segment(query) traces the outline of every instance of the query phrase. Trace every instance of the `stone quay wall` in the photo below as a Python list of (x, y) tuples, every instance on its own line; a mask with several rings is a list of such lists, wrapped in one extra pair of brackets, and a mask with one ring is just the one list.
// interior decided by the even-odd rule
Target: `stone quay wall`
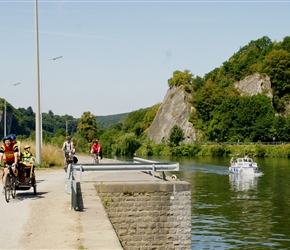
[(137, 250), (145, 250), (154, 249), (159, 250), (163, 249), (170, 250), (182, 249), (191, 250), (191, 198), (190, 183), (180, 181), (158, 182), (143, 183), (138, 182), (122, 183), (110, 183), (95, 185), (97, 191), (108, 214), (108, 216), (115, 230), (124, 249)]

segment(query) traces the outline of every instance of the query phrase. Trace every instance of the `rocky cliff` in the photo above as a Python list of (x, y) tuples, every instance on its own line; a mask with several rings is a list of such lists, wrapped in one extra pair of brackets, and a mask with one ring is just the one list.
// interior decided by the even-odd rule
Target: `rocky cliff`
[[(177, 124), (184, 132), (185, 136), (184, 143), (193, 143), (198, 136), (192, 124), (188, 120), (190, 112), (193, 107), (190, 105), (188, 100), (191, 98), (191, 95), (184, 91), (183, 86), (177, 87), (172, 87), (168, 90), (152, 124), (148, 130), (148, 138), (156, 142), (156, 143), (167, 142), (169, 138), (171, 129)], [(256, 73), (250, 76), (248, 76), (242, 80), (238, 82), (234, 83), (235, 88), (239, 91), (241, 95), (249, 95), (251, 96), (260, 93), (267, 95), (272, 101), (273, 95), (270, 78), (267, 76)]]
[(188, 120), (191, 108), (190, 104), (188, 102), (190, 95), (184, 91), (182, 86), (177, 87), (171, 87), (167, 92), (164, 98), (164, 100), (158, 111), (154, 120), (148, 131), (148, 137), (157, 143), (161, 143), (162, 141), (167, 142), (170, 135), (170, 132), (174, 125), (177, 125), (184, 131), (185, 137), (184, 143), (192, 143), (196, 135), (195, 131), (192, 124)]
[(235, 82), (234, 87), (239, 91), (241, 95), (248, 95), (252, 96), (257, 94), (259, 93), (264, 94), (270, 98), (273, 99), (273, 90), (272, 92), (270, 77), (266, 75), (258, 74), (260, 73), (256, 73), (254, 74), (246, 77), (242, 80), (237, 82)]

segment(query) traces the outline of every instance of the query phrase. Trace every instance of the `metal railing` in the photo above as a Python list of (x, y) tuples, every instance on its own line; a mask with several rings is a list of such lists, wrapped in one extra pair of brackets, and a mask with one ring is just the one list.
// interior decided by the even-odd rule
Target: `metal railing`
[(80, 183), (82, 183), (82, 172), (88, 171), (111, 172), (121, 171), (130, 172), (138, 171), (139, 172), (145, 171), (149, 172), (152, 176), (152, 181), (155, 181), (155, 172), (159, 171), (163, 172), (162, 173), (163, 180), (167, 180), (166, 179), (165, 171), (179, 171), (179, 163), (163, 163), (155, 161), (148, 160), (136, 157), (134, 159), (133, 163), (113, 163), (91, 164), (72, 164), (72, 163), (68, 165), (66, 177), (65, 182), (65, 192), (71, 195), (71, 202), (72, 206), (75, 210), (79, 210), (77, 203), (78, 190), (77, 189), (78, 184), (76, 178), (76, 171), (79, 171), (80, 175)]

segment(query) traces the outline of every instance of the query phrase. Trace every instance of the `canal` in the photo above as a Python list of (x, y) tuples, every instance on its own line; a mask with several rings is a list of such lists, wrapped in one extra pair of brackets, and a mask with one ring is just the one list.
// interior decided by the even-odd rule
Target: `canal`
[(180, 171), (175, 173), (179, 179), (190, 182), (192, 189), (192, 249), (274, 249), (290, 249), (290, 164), (290, 160), (281, 158), (254, 159), (258, 163), (263, 174), (260, 176), (233, 176), (228, 173), (228, 169), (230, 158), (208, 157), (148, 157), (146, 158), (163, 162), (168, 161), (180, 163)]

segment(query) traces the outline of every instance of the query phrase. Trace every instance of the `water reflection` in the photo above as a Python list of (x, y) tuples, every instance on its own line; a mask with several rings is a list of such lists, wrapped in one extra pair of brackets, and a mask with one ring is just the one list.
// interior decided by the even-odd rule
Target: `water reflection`
[(233, 191), (241, 191), (252, 190), (256, 190), (258, 185), (258, 179), (260, 175), (249, 175), (235, 174), (231, 174), (230, 172), (229, 176), (229, 180), (232, 192)]

